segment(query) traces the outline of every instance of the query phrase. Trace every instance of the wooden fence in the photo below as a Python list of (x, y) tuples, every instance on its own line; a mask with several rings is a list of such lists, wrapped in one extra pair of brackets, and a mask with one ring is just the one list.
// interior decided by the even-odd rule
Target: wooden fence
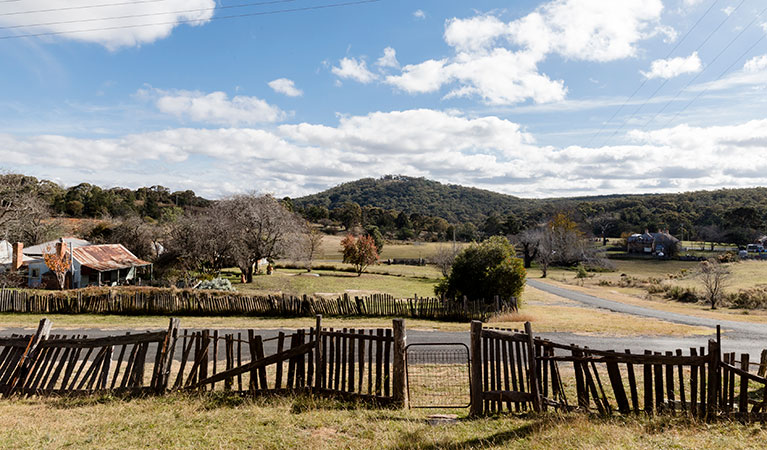
[(269, 295), (253, 296), (194, 290), (178, 290), (154, 288), (124, 290), (118, 288), (107, 291), (78, 290), (61, 293), (40, 291), (0, 290), (0, 312), (33, 313), (45, 314), (58, 313), (135, 314), (170, 315), (263, 315), (286, 316), (313, 316), (319, 314), (326, 316), (385, 316), (448, 320), (485, 320), (496, 312), (518, 309), (516, 299), (502, 300), (497, 297), (491, 301), (454, 300), (420, 297), (401, 299), (385, 294), (376, 294), (363, 297), (344, 295), (335, 298), (303, 296)]
[[(529, 322), (523, 331), (495, 329), (483, 329), (481, 322), (474, 321), (471, 330), (472, 368), (472, 414), (479, 414), (528, 409), (542, 411), (552, 407), (557, 409), (593, 411), (603, 415), (618, 414), (680, 414), (709, 419), (724, 417), (758, 420), (767, 420), (767, 349), (758, 364), (750, 364), (748, 354), (742, 354), (737, 362), (734, 354), (721, 355), (719, 340), (709, 340), (707, 347), (691, 348), (686, 353), (680, 349), (663, 353), (647, 351), (642, 354), (599, 350), (557, 343), (534, 337)], [(756, 366), (757, 372), (749, 371)], [(571, 376), (563, 377), (564, 372)]]
[[(404, 361), (406, 333), (403, 319), (394, 319), (392, 329), (334, 329), (321, 327), (321, 316), (317, 316), (316, 327), (290, 333), (280, 332), (275, 337), (265, 338), (253, 329), (221, 334), (218, 330), (179, 330), (179, 319), (171, 319), (168, 331), (153, 332), (96, 338), (50, 335), (51, 322), (44, 318), (34, 335), (0, 338), (0, 395), (52, 395), (109, 392), (133, 394), (161, 394), (173, 390), (204, 391), (222, 390), (247, 395), (293, 391), (306, 391), (372, 401), (381, 404), (404, 405), (406, 388)], [(264, 344), (273, 341), (276, 351), (268, 356)]]

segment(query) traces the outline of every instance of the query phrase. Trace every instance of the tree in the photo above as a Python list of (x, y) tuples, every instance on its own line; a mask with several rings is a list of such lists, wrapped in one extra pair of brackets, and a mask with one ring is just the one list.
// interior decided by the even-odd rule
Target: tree
[(711, 309), (715, 309), (722, 296), (730, 278), (731, 274), (728, 268), (717, 260), (713, 258), (706, 261), (701, 262), (699, 268), (698, 275), (702, 282), (708, 300), (711, 305)]
[(542, 236), (542, 233), (540, 229), (533, 228), (529, 228), (512, 237), (514, 243), (522, 249), (524, 268), (531, 268), (532, 261), (536, 259), (539, 251), (539, 247)]
[(589, 221), (592, 226), (594, 231), (597, 231), (602, 240), (602, 245), (605, 246), (607, 245), (607, 233), (616, 226), (615, 217), (611, 214), (607, 213), (603, 213), (593, 217), (589, 218)]
[(45, 263), (48, 268), (56, 277), (59, 289), (63, 290), (65, 286), (67, 272), (71, 269), (71, 257), (65, 250), (63, 241), (59, 241), (54, 249), (46, 248), (43, 253), (43, 258)]
[(252, 283), (254, 274), (257, 270), (257, 262), (264, 258), (276, 259), (284, 255), (292, 243), (288, 240), (297, 235), (300, 224), (296, 215), (290, 212), (278, 201), (269, 195), (258, 196), (254, 194), (247, 194), (234, 196), (218, 202), (211, 213), (226, 221), (225, 231), (226, 237), (230, 242), (230, 255), (241, 272), (241, 278), (243, 282)]
[(48, 216), (46, 207), (37, 195), (39, 184), (36, 178), (17, 174), (0, 174), (0, 238), (4, 239), (15, 240), (23, 239), (23, 230), (30, 224), (30, 220)]
[(301, 237), (302, 249), (301, 247), (302, 259), (305, 261), (307, 272), (311, 272), (313, 261), (319, 253), (321, 249), (321, 245), (325, 235), (319, 230), (307, 222), (305, 225), (305, 231)]
[(379, 259), (374, 240), (369, 236), (364, 236), (356, 238), (349, 233), (341, 242), (343, 257), (343, 262), (354, 265), (356, 271), (359, 277), (370, 264), (374, 263)]
[(444, 278), (448, 278), (449, 274), (458, 252), (457, 248), (453, 245), (442, 244), (437, 247), (437, 249), (431, 260), (440, 270)]
[(519, 297), (524, 287), (526, 277), (526, 273), (521, 260), (515, 257), (515, 251), (513, 245), (504, 237), (494, 236), (479, 244), (473, 243), (459, 253), (456, 257), (449, 276), (446, 281), (446, 295), (452, 298), (458, 298), (464, 295), (472, 299), (483, 299), (490, 302), (496, 295), (504, 298)]
[(385, 241), (383, 236), (378, 227), (374, 225), (368, 225), (365, 229), (366, 235), (371, 237), (375, 243), (376, 249), (379, 255), (384, 247)]

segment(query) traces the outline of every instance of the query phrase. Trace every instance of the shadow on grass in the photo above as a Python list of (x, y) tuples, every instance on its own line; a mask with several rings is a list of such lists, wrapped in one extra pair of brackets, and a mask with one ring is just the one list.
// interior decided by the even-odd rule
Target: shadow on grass
[(488, 436), (472, 438), (460, 441), (442, 440), (435, 442), (430, 442), (424, 437), (424, 433), (414, 432), (403, 433), (398, 440), (400, 443), (392, 447), (394, 449), (410, 449), (414, 448), (421, 449), (465, 449), (504, 446), (504, 444), (526, 438), (532, 436), (540, 427), (539, 422), (534, 422), (521, 425), (513, 430), (500, 431)]

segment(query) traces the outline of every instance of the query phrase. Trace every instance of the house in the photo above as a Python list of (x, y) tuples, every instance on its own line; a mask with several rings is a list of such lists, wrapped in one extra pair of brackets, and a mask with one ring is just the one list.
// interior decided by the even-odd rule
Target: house
[(16, 259), (17, 254), (22, 254), (22, 260), (17, 264), (22, 271), (26, 273), (28, 286), (35, 288), (50, 286), (55, 286), (55, 276), (49, 269), (45, 262), (44, 254), (56, 253), (61, 258), (69, 258), (71, 267), (66, 276), (66, 288), (80, 288), (90, 286), (112, 285), (137, 280), (140, 273), (152, 275), (152, 263), (139, 259), (121, 244), (104, 244), (96, 245), (84, 240), (73, 238), (63, 238), (58, 240), (41, 244), (24, 249), (22, 243), (17, 243), (13, 250), (12, 259)]
[(655, 233), (651, 233), (647, 230), (641, 234), (637, 233), (633, 234), (627, 238), (627, 249), (628, 253), (650, 254), (660, 256), (671, 256), (677, 253), (679, 240), (672, 236), (667, 229), (663, 231), (659, 230)]

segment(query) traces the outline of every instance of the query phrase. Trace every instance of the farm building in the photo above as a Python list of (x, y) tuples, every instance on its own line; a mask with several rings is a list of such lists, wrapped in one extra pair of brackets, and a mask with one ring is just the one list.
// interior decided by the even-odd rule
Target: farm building
[[(141, 271), (151, 276), (152, 264), (138, 258), (120, 244), (112, 244), (94, 245), (87, 241), (74, 238), (63, 238), (58, 240), (29, 247), (25, 249), (21, 243), (11, 246), (11, 263), (6, 266), (23, 272), (27, 280), (27, 285), (32, 288), (51, 286), (55, 286), (54, 276), (45, 263), (44, 254), (56, 253), (62, 258), (69, 258), (72, 266), (66, 277), (66, 286), (70, 288), (78, 288), (96, 285), (112, 285), (136, 280)], [(17, 262), (17, 255), (22, 256)]]
[(672, 256), (676, 254), (678, 250), (679, 240), (672, 236), (667, 230), (663, 231), (659, 230), (655, 233), (650, 233), (647, 229), (646, 232), (633, 234), (627, 238), (627, 251), (631, 253)]

